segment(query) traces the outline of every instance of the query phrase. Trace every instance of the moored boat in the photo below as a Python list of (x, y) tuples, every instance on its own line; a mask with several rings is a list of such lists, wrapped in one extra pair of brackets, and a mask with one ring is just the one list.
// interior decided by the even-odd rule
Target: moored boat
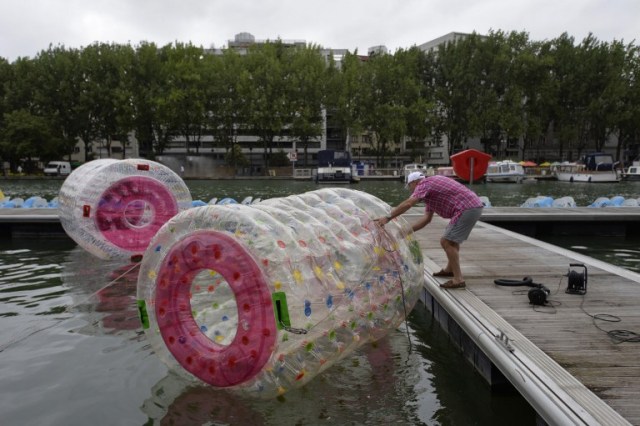
[(623, 180), (632, 181), (639, 181), (640, 179), (640, 161), (634, 161), (631, 166), (630, 166), (623, 170), (622, 174), (621, 176)]
[(315, 173), (315, 179), (316, 183), (343, 184), (356, 183), (360, 181), (360, 177), (353, 170), (351, 163), (351, 157), (349, 153), (345, 151), (323, 150), (318, 152), (318, 167)]
[(325, 183), (334, 184), (343, 184), (356, 183), (360, 181), (360, 177), (354, 174), (351, 167), (329, 166), (327, 167), (318, 167), (316, 172), (315, 181), (319, 184)]
[(455, 172), (453, 167), (449, 166), (444, 166), (442, 167), (438, 167), (435, 171), (435, 175), (439, 175), (448, 177), (460, 182), (465, 182), (464, 180), (457, 176)]
[(525, 177), (525, 172), (523, 167), (521, 164), (508, 160), (489, 163), (485, 178), (486, 182), (507, 183), (522, 183)]
[(416, 171), (420, 172), (424, 175), (428, 175), (428, 168), (427, 164), (421, 163), (409, 163), (411, 164), (406, 164), (403, 169), (403, 179), (406, 183), (407, 178), (409, 174)]
[(602, 153), (586, 154), (581, 163), (563, 163), (553, 166), (553, 171), (558, 181), (571, 182), (602, 183), (611, 183), (620, 181), (620, 175), (618, 171), (611, 155)]
[(468, 149), (450, 156), (451, 162), (456, 175), (465, 182), (476, 182), (484, 179), (491, 155), (474, 149)]

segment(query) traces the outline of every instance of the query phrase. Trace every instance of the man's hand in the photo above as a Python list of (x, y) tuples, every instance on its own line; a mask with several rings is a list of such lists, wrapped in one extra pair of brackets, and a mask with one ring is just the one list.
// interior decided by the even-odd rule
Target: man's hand
[(383, 217), (375, 219), (374, 220), (378, 226), (383, 227), (388, 223), (389, 223), (391, 219), (387, 216)]

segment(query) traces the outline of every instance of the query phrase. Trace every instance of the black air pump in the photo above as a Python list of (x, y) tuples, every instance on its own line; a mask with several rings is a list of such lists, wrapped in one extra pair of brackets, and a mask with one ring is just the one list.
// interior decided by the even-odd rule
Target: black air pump
[(550, 294), (550, 290), (542, 284), (534, 283), (532, 277), (525, 277), (521, 280), (517, 280), (499, 279), (494, 280), (494, 284), (502, 286), (526, 286), (531, 288), (528, 292), (528, 296), (530, 304), (537, 305), (545, 305), (547, 302), (547, 298)]

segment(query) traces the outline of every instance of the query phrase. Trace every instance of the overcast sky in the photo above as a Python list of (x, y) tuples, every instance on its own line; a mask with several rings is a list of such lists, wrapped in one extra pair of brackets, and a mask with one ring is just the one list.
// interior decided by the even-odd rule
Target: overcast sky
[(526, 31), (533, 40), (553, 39), (566, 32), (579, 42), (591, 32), (601, 41), (622, 40), (640, 45), (640, 0), (313, 0), (1, 0), (0, 5), (0, 55), (11, 62), (20, 57), (33, 57), (50, 45), (80, 48), (95, 42), (138, 44), (142, 41), (154, 42), (160, 46), (177, 41), (208, 47), (222, 47), (239, 32), (249, 32), (259, 39), (301, 40), (328, 48), (344, 48), (366, 53), (370, 46), (385, 45), (391, 51), (421, 44), (453, 31), (486, 34), (489, 30)]

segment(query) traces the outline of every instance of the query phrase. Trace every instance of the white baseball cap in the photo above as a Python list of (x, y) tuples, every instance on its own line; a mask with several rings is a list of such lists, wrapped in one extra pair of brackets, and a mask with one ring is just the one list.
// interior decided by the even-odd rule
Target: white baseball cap
[(406, 186), (413, 182), (421, 179), (425, 177), (424, 176), (421, 172), (411, 172), (407, 177), (406, 182)]

